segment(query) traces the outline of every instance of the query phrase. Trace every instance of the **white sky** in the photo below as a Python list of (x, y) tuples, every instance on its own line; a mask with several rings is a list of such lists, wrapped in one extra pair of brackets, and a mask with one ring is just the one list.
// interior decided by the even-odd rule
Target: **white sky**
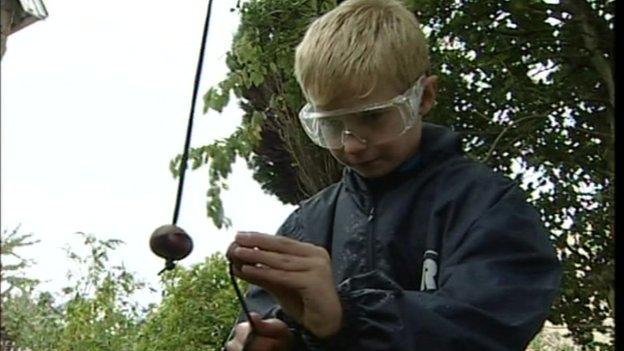
[[(123, 261), (129, 270), (156, 287), (157, 275), (164, 262), (149, 251), (148, 240), (154, 228), (171, 222), (177, 186), (168, 169), (169, 162), (183, 147), (207, 0), (172, 1), (120, 0), (79, 2), (66, 0), (45, 0), (50, 17), (10, 36), (1, 65), (1, 229), (10, 231), (21, 223), (21, 233), (31, 233), (42, 242), (20, 253), (37, 261), (27, 274), (46, 281), (40, 288), (58, 292), (66, 283), (65, 273), (72, 268), (62, 248), (67, 245), (80, 252), (81, 242), (75, 232), (82, 231), (103, 239), (114, 238), (126, 241), (112, 261)], [(226, 213), (233, 220), (233, 228), (219, 231), (205, 215), (207, 176), (206, 168), (187, 172), (179, 224), (194, 238), (195, 249), (182, 265), (200, 262), (211, 253), (224, 250), (237, 230), (252, 230), (273, 233), (294, 207), (281, 204), (275, 197), (264, 194), (240, 160), (230, 176), (230, 190), (223, 196)], [(226, 75), (225, 57), (239, 21), (237, 12), (230, 12), (234, 0), (215, 0), (213, 6), (211, 23), (196, 114), (192, 144), (198, 146), (229, 135), (240, 122), (242, 114), (235, 101), (220, 115), (213, 112), (203, 116), (201, 95)], [(146, 299), (157, 299), (157, 293)]]

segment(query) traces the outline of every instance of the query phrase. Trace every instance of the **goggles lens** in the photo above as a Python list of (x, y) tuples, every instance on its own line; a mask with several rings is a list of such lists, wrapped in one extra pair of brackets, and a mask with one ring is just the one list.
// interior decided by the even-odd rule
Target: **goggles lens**
[(404, 119), (402, 115), (402, 111), (396, 106), (392, 106), (383, 108), (355, 113), (317, 119), (318, 127), (320, 134), (320, 139), (325, 147), (332, 148), (339, 148), (345, 143), (345, 138), (356, 137), (362, 142), (373, 144), (383, 143), (391, 140), (401, 134), (405, 128)]
[(322, 147), (333, 149), (341, 148), (344, 144), (346, 139), (354, 137), (365, 144), (372, 145), (388, 142), (402, 134), (416, 123), (419, 117), (419, 107), (423, 89), (421, 82), (425, 76), (421, 76), (414, 86), (404, 93), (391, 100), (361, 107), (327, 111), (316, 111), (310, 103), (303, 107), (299, 114), (299, 118), (306, 133), (316, 144)]

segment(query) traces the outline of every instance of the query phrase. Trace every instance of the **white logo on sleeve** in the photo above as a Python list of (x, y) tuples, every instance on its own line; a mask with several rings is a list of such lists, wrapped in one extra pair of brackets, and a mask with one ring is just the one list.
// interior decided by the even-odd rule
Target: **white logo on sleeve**
[(428, 291), (437, 289), (436, 278), (438, 271), (438, 267), (437, 263), (438, 253), (432, 250), (427, 250), (423, 256), (423, 265), (421, 283), (421, 291)]

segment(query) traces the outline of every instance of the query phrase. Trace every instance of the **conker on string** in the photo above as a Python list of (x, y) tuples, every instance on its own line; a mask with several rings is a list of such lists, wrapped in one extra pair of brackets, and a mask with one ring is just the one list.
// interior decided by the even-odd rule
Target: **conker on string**
[(183, 259), (191, 253), (193, 246), (192, 238), (181, 228), (175, 225), (163, 225), (154, 231), (150, 238), (150, 248), (155, 254), (169, 261), (175, 261)]

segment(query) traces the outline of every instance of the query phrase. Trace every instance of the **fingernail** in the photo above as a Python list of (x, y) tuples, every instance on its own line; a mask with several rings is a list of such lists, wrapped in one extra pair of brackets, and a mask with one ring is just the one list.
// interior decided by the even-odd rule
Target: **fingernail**
[(240, 247), (238, 247), (234, 249), (234, 255), (237, 257), (241, 255), (241, 253), (243, 253), (245, 249), (246, 248)]

